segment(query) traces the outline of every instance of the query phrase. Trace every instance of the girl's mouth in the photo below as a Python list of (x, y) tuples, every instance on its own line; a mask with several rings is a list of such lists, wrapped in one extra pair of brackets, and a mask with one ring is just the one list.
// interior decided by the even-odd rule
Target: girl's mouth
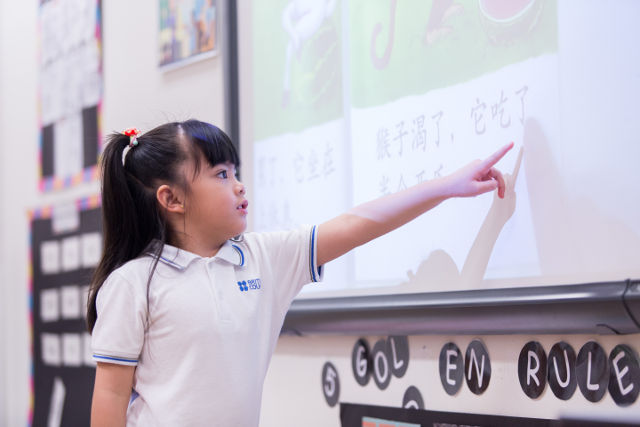
[(249, 201), (245, 200), (238, 206), (237, 205), (237, 209), (243, 211), (245, 213), (247, 213), (248, 202)]

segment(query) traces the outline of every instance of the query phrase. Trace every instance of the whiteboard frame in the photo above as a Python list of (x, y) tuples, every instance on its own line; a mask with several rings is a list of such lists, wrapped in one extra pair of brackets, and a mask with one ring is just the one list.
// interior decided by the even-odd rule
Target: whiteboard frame
[(640, 333), (640, 279), (626, 281), (547, 286), (442, 292), (306, 299), (294, 301), (286, 317), (282, 330), (283, 334), (304, 335), (312, 334), (413, 335), (436, 335), (445, 334), (468, 335), (545, 334), (629, 334)]

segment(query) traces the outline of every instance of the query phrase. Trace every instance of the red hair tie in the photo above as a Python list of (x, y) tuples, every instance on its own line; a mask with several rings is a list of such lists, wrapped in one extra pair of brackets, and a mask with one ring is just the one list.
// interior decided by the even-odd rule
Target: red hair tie
[(129, 128), (122, 132), (125, 136), (129, 136), (130, 137), (130, 141), (129, 146), (131, 148), (138, 145), (137, 137), (139, 136), (140, 132), (137, 128)]

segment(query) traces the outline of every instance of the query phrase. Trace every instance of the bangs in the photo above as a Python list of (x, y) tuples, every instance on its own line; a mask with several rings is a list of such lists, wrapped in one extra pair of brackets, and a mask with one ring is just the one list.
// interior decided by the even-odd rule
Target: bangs
[(191, 140), (192, 144), (187, 144), (190, 148), (191, 153), (196, 161), (195, 164), (195, 173), (198, 174), (200, 167), (200, 159), (203, 158), (211, 166), (228, 162), (233, 164), (238, 168), (240, 164), (236, 148), (230, 138), (219, 128), (211, 124), (202, 122), (195, 120), (189, 120), (182, 123), (182, 127), (186, 137)]

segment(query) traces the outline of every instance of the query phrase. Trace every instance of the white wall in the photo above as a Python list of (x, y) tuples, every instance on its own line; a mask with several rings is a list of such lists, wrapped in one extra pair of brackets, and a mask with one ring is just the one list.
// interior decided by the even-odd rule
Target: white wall
[(134, 126), (144, 131), (167, 121), (195, 118), (211, 122), (223, 127), (224, 121), (224, 96), (222, 55), (167, 72), (162, 72), (157, 69), (156, 47), (157, 43), (158, 1), (152, 0), (131, 2), (117, 0), (103, 3), (103, 26), (104, 78), (105, 90), (104, 94), (103, 129), (105, 133)]
[[(5, 326), (7, 323), (5, 317), (6, 310), (4, 308), (5, 294), (4, 290), (5, 286), (0, 285), (0, 343), (5, 343)], [(0, 385), (5, 383), (5, 355), (3, 349), (4, 347), (0, 344)], [(2, 42), (3, 39), (0, 34), (0, 99), (2, 101), (3, 88), (2, 84), (3, 78), (3, 63), (1, 58), (3, 58), (4, 46)], [(0, 386), (0, 420), (5, 420), (5, 393), (4, 386)], [(0, 1), (0, 29), (4, 28), (4, 20), (1, 19), (4, 16), (3, 9), (4, 4)], [(2, 128), (3, 122), (2, 118), (5, 105), (0, 101), (0, 128)], [(0, 274), (4, 273), (4, 264), (0, 259)], [(0, 210), (0, 224), (4, 223), (4, 214)], [(0, 144), (0, 159), (5, 154)], [(4, 241), (2, 231), (0, 228), (0, 241)], [(3, 193), (0, 188), (0, 199)]]
[[(61, 201), (72, 201), (79, 197), (95, 194), (99, 188), (96, 182), (50, 194), (39, 194), (37, 183), (38, 175), (37, 48), (37, 24), (38, 2), (0, 0), (0, 200), (4, 201), (0, 209), (0, 334), (0, 426), (26, 426), (30, 403), (30, 336), (28, 294), (28, 241), (29, 237), (28, 210)], [(222, 55), (163, 73), (156, 68), (157, 0), (146, 0), (133, 2), (122, 0), (103, 1), (103, 19), (104, 95), (102, 123), (102, 135), (134, 126), (144, 131), (166, 121), (197, 118), (224, 126), (223, 95)]]
[(0, 236), (0, 270), (3, 292), (0, 307), (2, 315), (2, 334), (0, 341), (0, 351), (2, 362), (2, 388), (4, 412), (4, 426), (26, 426), (26, 418), (29, 407), (29, 351), (28, 294), (27, 290), (28, 278), (27, 262), (28, 248), (27, 209), (37, 204), (37, 146), (38, 140), (36, 106), (36, 1), (14, 2), (2, 0), (0, 6), (0, 49), (2, 59), (0, 79), (0, 199), (5, 201), (1, 207)]

